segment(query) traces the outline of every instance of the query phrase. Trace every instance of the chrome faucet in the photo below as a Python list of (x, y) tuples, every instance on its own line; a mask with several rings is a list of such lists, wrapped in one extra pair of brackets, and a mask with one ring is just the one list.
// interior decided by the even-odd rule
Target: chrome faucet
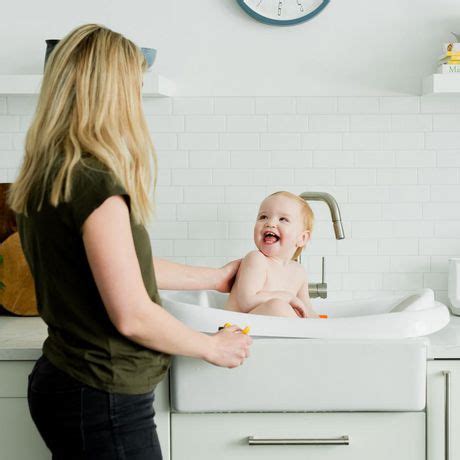
[[(307, 201), (324, 201), (329, 207), (333, 224), (336, 239), (340, 240), (345, 238), (339, 207), (334, 197), (326, 192), (303, 192), (299, 196)], [(309, 297), (314, 298), (318, 297), (327, 298), (327, 283), (325, 283), (325, 257), (322, 257), (322, 279), (321, 283), (309, 283)], [(301, 255), (299, 255), (299, 263), (301, 263)]]

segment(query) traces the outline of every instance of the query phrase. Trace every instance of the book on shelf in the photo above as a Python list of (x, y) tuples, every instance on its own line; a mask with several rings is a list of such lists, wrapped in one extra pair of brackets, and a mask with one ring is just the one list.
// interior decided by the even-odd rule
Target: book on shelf
[(460, 51), (460, 43), (456, 42), (451, 42), (449, 43), (444, 43), (443, 46), (443, 52), (444, 54), (450, 52), (455, 52), (459, 53)]
[(441, 74), (450, 73), (460, 73), (460, 64), (458, 65), (452, 64), (454, 65), (445, 64), (443, 64), (437, 67), (437, 73), (443, 73)]

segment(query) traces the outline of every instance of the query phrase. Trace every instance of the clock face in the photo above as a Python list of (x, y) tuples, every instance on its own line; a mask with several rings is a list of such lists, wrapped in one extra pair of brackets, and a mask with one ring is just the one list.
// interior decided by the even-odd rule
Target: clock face
[(249, 15), (262, 22), (275, 25), (290, 25), (306, 21), (312, 18), (325, 8), (330, 0), (237, 0), (239, 4)]

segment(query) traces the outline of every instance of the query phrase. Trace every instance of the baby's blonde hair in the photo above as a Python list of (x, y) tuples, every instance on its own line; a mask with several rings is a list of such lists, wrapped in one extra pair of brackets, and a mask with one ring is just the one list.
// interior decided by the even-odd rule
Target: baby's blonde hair
[(152, 171), (150, 160), (154, 163), (153, 185), (155, 190), (157, 160), (142, 108), (142, 77), (147, 65), (141, 50), (132, 42), (120, 34), (98, 24), (87, 24), (76, 28), (60, 41), (49, 57), (46, 65), (36, 110), (26, 137), (24, 159), (17, 179), (10, 189), (8, 204), (14, 212), (27, 214), (27, 202), (31, 194), (38, 193), (35, 186), (42, 185), (38, 211), (43, 203), (45, 187), (55, 164), (60, 165), (51, 185), (50, 202), (53, 206), (70, 199), (74, 172), (78, 164), (86, 166), (85, 159), (88, 155), (97, 159), (110, 171), (129, 194), (132, 212), (135, 222), (146, 224), (154, 209), (151, 199)]
[[(313, 229), (314, 221), (314, 215), (312, 210), (307, 201), (299, 196), (287, 191), (277, 191), (267, 196), (267, 198), (276, 195), (282, 195), (292, 199), (298, 203), (299, 203), (301, 207), (301, 211), (303, 219), (303, 229), (308, 231), (311, 235)], [(297, 248), (292, 258), (292, 259), (297, 261), (305, 246)]]

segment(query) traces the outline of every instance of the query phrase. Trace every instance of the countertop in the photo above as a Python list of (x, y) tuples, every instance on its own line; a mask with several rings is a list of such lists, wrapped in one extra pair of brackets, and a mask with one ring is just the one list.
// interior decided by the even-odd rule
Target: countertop
[[(18, 317), (0, 316), (0, 360), (36, 360), (41, 354), (42, 345), (47, 335), (47, 331), (46, 324), (38, 317)], [(460, 359), (460, 317), (451, 316), (451, 320), (447, 326), (441, 330), (428, 336), (422, 337), (428, 344), (427, 355), (428, 359)]]

